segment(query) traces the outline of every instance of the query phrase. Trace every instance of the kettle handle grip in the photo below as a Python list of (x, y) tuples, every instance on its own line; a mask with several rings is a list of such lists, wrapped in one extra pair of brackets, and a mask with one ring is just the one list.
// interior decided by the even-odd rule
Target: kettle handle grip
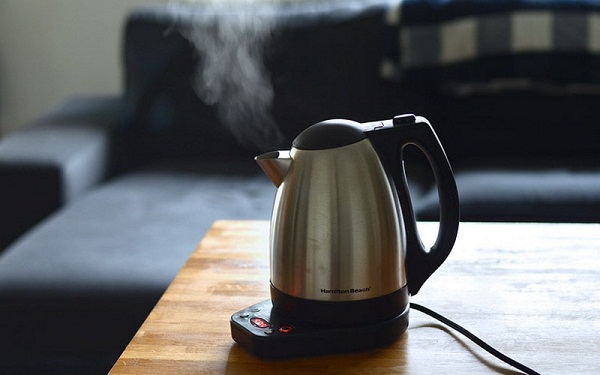
[[(422, 285), (445, 260), (453, 248), (457, 236), (460, 219), (458, 191), (452, 170), (445, 152), (438, 138), (430, 124), (425, 118), (411, 115), (403, 115), (395, 118), (392, 126), (386, 126), (380, 129), (365, 132), (376, 150), (386, 171), (392, 179), (396, 188), (405, 224), (407, 245), (406, 258), (405, 262), (409, 293), (413, 295), (417, 294)], [(404, 148), (409, 145), (413, 145), (419, 148), (427, 158), (435, 176), (440, 205), (440, 215), (439, 230), (434, 244), (428, 251), (424, 246), (418, 233), (416, 220), (410, 197), (402, 155)]]

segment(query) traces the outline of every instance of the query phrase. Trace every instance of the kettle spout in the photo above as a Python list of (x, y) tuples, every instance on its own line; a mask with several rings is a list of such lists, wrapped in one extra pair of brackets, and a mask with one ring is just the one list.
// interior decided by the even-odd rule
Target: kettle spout
[(287, 172), (292, 162), (289, 150), (283, 151), (274, 151), (265, 153), (255, 157), (256, 161), (275, 186), (279, 187), (282, 183)]

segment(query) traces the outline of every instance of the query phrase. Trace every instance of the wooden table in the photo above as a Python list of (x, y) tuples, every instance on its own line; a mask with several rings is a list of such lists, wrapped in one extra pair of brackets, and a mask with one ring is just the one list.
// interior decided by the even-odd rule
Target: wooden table
[[(229, 319), (234, 312), (269, 297), (268, 241), (269, 227), (268, 222), (217, 221), (202, 241), (111, 370), (111, 374), (251, 374), (323, 373), (356, 374), (515, 373), (513, 369), (488, 354), (457, 333), (418, 311), (412, 310), (409, 328), (401, 338), (389, 347), (358, 353), (289, 360), (266, 361), (257, 359), (244, 351), (230, 338)], [(600, 374), (600, 224), (532, 224), (462, 223), (455, 248), (447, 260), (412, 300), (429, 307), (456, 321), (501, 351), (543, 374)], [(431, 223), (420, 223), (422, 234), (430, 239), (438, 227)]]

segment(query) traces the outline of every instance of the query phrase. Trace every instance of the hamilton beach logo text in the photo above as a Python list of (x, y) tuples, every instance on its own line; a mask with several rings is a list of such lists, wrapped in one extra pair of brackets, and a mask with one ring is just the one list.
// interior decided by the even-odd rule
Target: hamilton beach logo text
[(369, 292), (371, 291), (371, 287), (364, 287), (366, 288), (362, 288), (354, 289), (355, 288), (349, 289), (326, 289), (322, 288), (320, 291), (324, 294), (349, 294), (362, 293)]

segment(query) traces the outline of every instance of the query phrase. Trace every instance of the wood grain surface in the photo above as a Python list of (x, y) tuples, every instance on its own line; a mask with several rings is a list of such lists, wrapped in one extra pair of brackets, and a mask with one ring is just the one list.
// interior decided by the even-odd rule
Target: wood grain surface
[[(269, 297), (268, 222), (236, 221), (219, 221), (214, 224), (113, 367), (111, 374), (276, 374), (306, 373), (367, 374), (454, 374), (518, 373), (513, 369), (491, 356), (459, 334), (418, 311), (412, 310), (409, 328), (398, 341), (388, 347), (357, 353), (288, 360), (260, 360), (247, 353), (230, 338), (229, 319), (232, 313)], [(506, 354), (543, 374), (600, 374), (600, 224), (462, 223), (455, 248), (447, 260), (411, 300), (426, 306), (454, 320)], [(437, 230), (436, 223), (419, 223), (425, 242), (430, 242)]]

